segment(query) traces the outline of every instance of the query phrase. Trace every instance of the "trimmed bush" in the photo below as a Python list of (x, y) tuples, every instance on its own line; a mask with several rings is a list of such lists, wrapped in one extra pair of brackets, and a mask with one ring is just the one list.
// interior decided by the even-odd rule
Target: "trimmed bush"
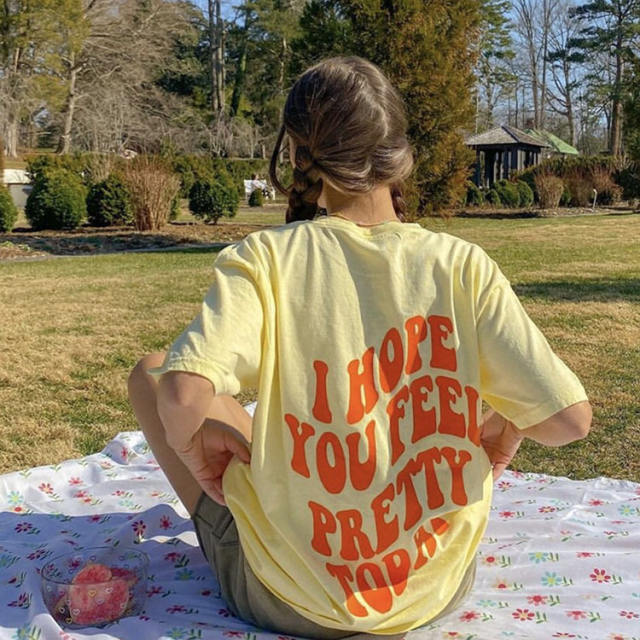
[(69, 230), (76, 228), (86, 216), (86, 190), (78, 176), (66, 170), (58, 169), (50, 169), (39, 174), (28, 197), (25, 208), (25, 214), (33, 229), (38, 230), (44, 229)]
[[(176, 156), (171, 160), (174, 171), (179, 175), (181, 183), (181, 197), (188, 198), (191, 188), (196, 181), (213, 181), (221, 174), (228, 175), (238, 192), (240, 198), (245, 198), (244, 180), (249, 179), (252, 174), (268, 175), (269, 165), (269, 159), (253, 158), (232, 158), (212, 157), (207, 155), (185, 154)], [(281, 181), (286, 186), (292, 183), (292, 168), (289, 162), (285, 162), (278, 170)]]
[(636, 165), (632, 163), (620, 171), (615, 177), (616, 181), (623, 189), (622, 197), (627, 200), (631, 200), (640, 199), (640, 164)]
[(110, 174), (121, 170), (127, 166), (128, 160), (114, 154), (106, 154), (77, 151), (71, 154), (60, 155), (54, 154), (40, 154), (27, 156), (26, 170), (33, 182), (37, 180), (38, 176), (49, 170), (57, 170), (64, 169), (78, 176), (84, 185), (88, 187), (107, 178)]
[(203, 155), (202, 156), (191, 154), (178, 156), (173, 159), (173, 168), (180, 178), (180, 197), (184, 198), (188, 198), (192, 186), (198, 180), (212, 180), (216, 176), (211, 157)]
[(529, 207), (533, 204), (534, 200), (534, 193), (532, 189), (527, 182), (523, 180), (519, 180), (515, 183), (519, 196), (519, 207)]
[(92, 186), (87, 196), (87, 211), (88, 221), (90, 225), (99, 227), (131, 224), (133, 220), (131, 197), (127, 187), (119, 176), (113, 174), (106, 179)]
[(486, 194), (485, 198), (487, 202), (495, 206), (501, 206), (502, 203), (498, 192), (493, 186)]
[(189, 196), (189, 210), (197, 217), (202, 219), (206, 222), (213, 222), (215, 225), (221, 216), (234, 217), (237, 212), (239, 201), (238, 192), (230, 178), (223, 173), (215, 180), (200, 180), (195, 182), (191, 189)]
[(256, 188), (250, 194), (248, 202), (249, 206), (254, 207), (258, 207), (262, 206), (264, 202), (264, 198), (262, 190), (260, 188)]
[(467, 206), (480, 206), (484, 203), (485, 199), (483, 193), (476, 184), (472, 182), (468, 182), (467, 187), (467, 192), (465, 201)]
[(506, 179), (501, 179), (495, 183), (493, 188), (498, 192), (501, 201), (506, 207), (514, 208), (519, 206), (520, 198), (518, 189), (515, 183), (507, 181)]
[(561, 178), (549, 173), (542, 173), (535, 176), (536, 189), (539, 197), (539, 202), (542, 209), (553, 209), (559, 206), (560, 199), (564, 190), (564, 184)]
[(18, 211), (15, 205), (8, 189), (2, 184), (0, 184), (0, 232), (10, 232), (15, 224), (18, 216)]

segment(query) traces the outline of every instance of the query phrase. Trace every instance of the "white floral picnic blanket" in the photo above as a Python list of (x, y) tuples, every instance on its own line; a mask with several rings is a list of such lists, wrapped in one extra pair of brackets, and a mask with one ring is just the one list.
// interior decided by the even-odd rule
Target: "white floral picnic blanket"
[[(101, 452), (84, 458), (0, 476), (0, 640), (68, 640), (81, 639), (164, 640), (227, 639), (260, 640), (264, 638), (287, 639), (246, 625), (231, 615), (219, 597), (216, 580), (199, 549), (191, 521), (155, 461), (140, 431), (119, 433)], [(601, 477), (586, 481), (572, 481), (562, 477), (506, 471), (496, 485), (491, 520), (479, 552), (479, 563), (474, 589), (458, 610), (430, 625), (406, 634), (409, 640), (456, 639), (472, 640), (573, 638), (587, 640), (640, 640), (640, 484)], [(40, 593), (39, 570), (50, 558), (79, 546), (118, 545), (136, 547), (146, 552), (151, 559), (147, 602), (141, 616), (125, 618), (104, 628), (70, 632), (60, 628), (47, 611)]]

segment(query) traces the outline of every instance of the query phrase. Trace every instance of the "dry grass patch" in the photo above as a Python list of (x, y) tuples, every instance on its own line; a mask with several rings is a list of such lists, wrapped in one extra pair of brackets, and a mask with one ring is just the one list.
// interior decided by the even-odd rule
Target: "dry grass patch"
[[(215, 252), (201, 249), (162, 253), (108, 255), (25, 263), (8, 262), (0, 265), (0, 324), (3, 328), (0, 355), (0, 472), (60, 461), (100, 450), (117, 432), (138, 428), (126, 398), (126, 379), (131, 368), (143, 354), (165, 349), (196, 313), (209, 283)], [(581, 379), (594, 407), (593, 430), (587, 439), (555, 450), (526, 441), (513, 462), (513, 468), (579, 478), (603, 475), (640, 481), (640, 255), (637, 249), (640, 216), (592, 216), (588, 218), (515, 220), (459, 219), (447, 223), (432, 219), (424, 222), (426, 227), (460, 236), (484, 247), (503, 269), (532, 319), (538, 324), (553, 348)], [(248, 390), (238, 397), (243, 403), (255, 399), (255, 390)]]

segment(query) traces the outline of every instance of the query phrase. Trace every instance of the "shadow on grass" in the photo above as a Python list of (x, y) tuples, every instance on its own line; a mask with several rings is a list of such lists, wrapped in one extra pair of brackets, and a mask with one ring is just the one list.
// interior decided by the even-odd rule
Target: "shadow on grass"
[(629, 301), (636, 302), (640, 301), (640, 278), (621, 279), (605, 278), (595, 278), (572, 281), (562, 280), (514, 284), (513, 289), (518, 296), (533, 298), (542, 298), (555, 301)]

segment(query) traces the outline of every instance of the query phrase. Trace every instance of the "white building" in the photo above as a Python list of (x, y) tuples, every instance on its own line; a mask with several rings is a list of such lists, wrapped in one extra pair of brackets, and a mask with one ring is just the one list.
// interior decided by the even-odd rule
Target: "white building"
[(4, 171), (3, 182), (8, 188), (13, 200), (17, 207), (24, 208), (26, 203), (27, 198), (32, 188), (27, 172), (21, 169), (5, 169)]

